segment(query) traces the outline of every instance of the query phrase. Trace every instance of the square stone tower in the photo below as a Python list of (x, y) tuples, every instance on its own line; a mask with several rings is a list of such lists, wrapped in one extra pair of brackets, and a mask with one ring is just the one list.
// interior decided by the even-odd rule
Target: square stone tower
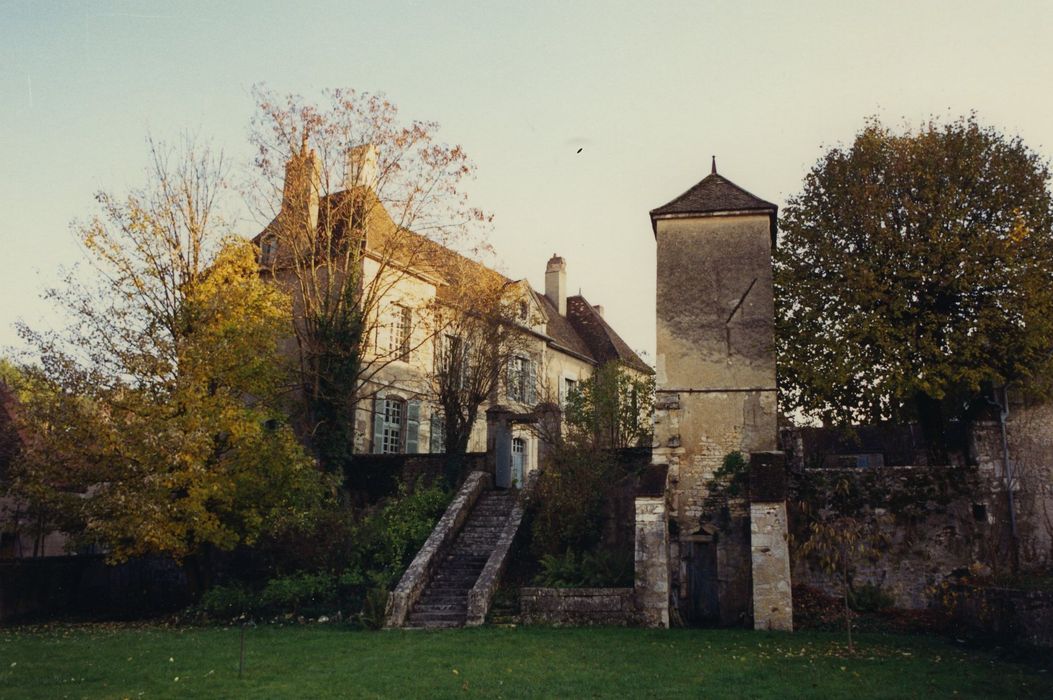
[(751, 194), (717, 173), (714, 159), (711, 174), (672, 201), (649, 212), (657, 244), (657, 388), (654, 462), (668, 464), (668, 501), (675, 534), (670, 540), (670, 570), (674, 601), (686, 616), (731, 624), (748, 611), (750, 564), (748, 512), (720, 538), (706, 521), (714, 504), (707, 502), (709, 480), (730, 452), (753, 453), (775, 450), (777, 441), (772, 256), (776, 232), (777, 206)]

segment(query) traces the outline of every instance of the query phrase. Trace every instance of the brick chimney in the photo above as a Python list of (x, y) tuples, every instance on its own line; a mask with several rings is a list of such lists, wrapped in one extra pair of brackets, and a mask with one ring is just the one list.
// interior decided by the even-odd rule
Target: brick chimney
[(305, 139), (299, 153), (294, 153), (286, 166), (281, 214), (285, 217), (290, 217), (298, 224), (302, 222), (307, 231), (314, 233), (318, 225), (319, 197), (321, 185), (321, 172), (318, 154), (312, 149), (308, 149)]
[(566, 263), (562, 257), (554, 254), (547, 264), (545, 278), (545, 295), (557, 309), (561, 316), (566, 316), (567, 310)]

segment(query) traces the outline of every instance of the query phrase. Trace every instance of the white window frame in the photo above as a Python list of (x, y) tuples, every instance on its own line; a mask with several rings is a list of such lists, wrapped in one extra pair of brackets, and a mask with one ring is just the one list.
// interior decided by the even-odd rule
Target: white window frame
[(388, 397), (383, 399), (383, 406), (384, 416), (381, 436), (382, 446), (381, 452), (385, 454), (400, 454), (404, 452), (404, 446), (406, 415), (406, 401), (396, 397)]

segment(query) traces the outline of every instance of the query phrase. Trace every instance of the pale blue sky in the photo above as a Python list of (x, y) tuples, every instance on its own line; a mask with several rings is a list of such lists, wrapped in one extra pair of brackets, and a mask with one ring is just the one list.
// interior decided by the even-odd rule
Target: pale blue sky
[(476, 203), (496, 214), (493, 242), (504, 272), (543, 288), (544, 262), (555, 251), (567, 258), (569, 287), (607, 308), (608, 318), (633, 347), (654, 352), (654, 243), (646, 212), (682, 192), (709, 172), (709, 154), (717, 154), (720, 172), (756, 194), (782, 205), (826, 146), (851, 139), (869, 114), (893, 123), (976, 111), (981, 121), (1018, 135), (1046, 157), (1053, 155), (1053, 3), (1047, 2), (651, 2), (331, 2), (0, 2), (0, 346), (18, 344), (12, 325), (19, 316), (40, 325), (50, 322), (38, 293), (80, 254), (69, 233), (69, 221), (93, 213), (92, 193), (101, 188), (120, 191), (141, 181), (147, 131), (167, 139), (189, 129), (211, 138), (235, 161), (249, 157), (246, 135), (253, 108), (250, 87), (260, 81), (280, 91), (314, 95), (327, 86), (384, 92), (409, 117), (439, 121), (444, 140), (462, 144), (480, 168), (471, 189)]

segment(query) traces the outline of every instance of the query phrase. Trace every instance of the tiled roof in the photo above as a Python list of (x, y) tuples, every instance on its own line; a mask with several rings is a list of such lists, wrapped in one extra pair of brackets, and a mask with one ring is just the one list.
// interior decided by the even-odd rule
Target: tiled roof
[[(642, 372), (653, 372), (604, 320), (594, 308), (581, 296), (568, 297), (567, 317), (563, 317), (545, 295), (533, 292), (548, 318), (544, 334), (557, 346), (598, 364), (616, 360)], [(471, 266), (473, 271), (490, 276), (499, 284), (514, 284), (513, 280), (475, 261), (412, 231), (401, 230), (371, 191), (365, 228), (368, 233), (368, 247), (372, 250), (384, 249), (389, 259), (397, 260), (403, 258), (414, 260), (414, 268), (426, 263), (429, 269), (420, 271), (431, 274), (440, 280), (459, 277), (442, 272), (452, 267)], [(326, 216), (335, 216), (338, 222), (331, 227), (332, 245), (337, 246), (347, 234), (350, 208), (348, 204), (350, 194), (345, 191), (323, 197), (319, 209), (319, 230), (326, 230)], [(278, 225), (276, 219), (252, 240), (259, 245), (266, 234)], [(443, 291), (449, 286), (439, 283), (436, 296), (442, 301), (450, 296)], [(277, 262), (280, 266), (282, 255), (279, 250)], [(385, 246), (398, 247), (390, 251)]]
[(653, 228), (657, 219), (679, 217), (694, 214), (709, 214), (746, 211), (767, 212), (772, 219), (773, 225), (777, 211), (777, 205), (761, 199), (718, 174), (714, 172), (676, 198), (650, 212)]
[(581, 338), (589, 348), (593, 357), (601, 364), (611, 361), (618, 361), (633, 369), (646, 373), (652, 373), (651, 369), (611, 327), (595, 308), (581, 295), (567, 298), (567, 319)]

